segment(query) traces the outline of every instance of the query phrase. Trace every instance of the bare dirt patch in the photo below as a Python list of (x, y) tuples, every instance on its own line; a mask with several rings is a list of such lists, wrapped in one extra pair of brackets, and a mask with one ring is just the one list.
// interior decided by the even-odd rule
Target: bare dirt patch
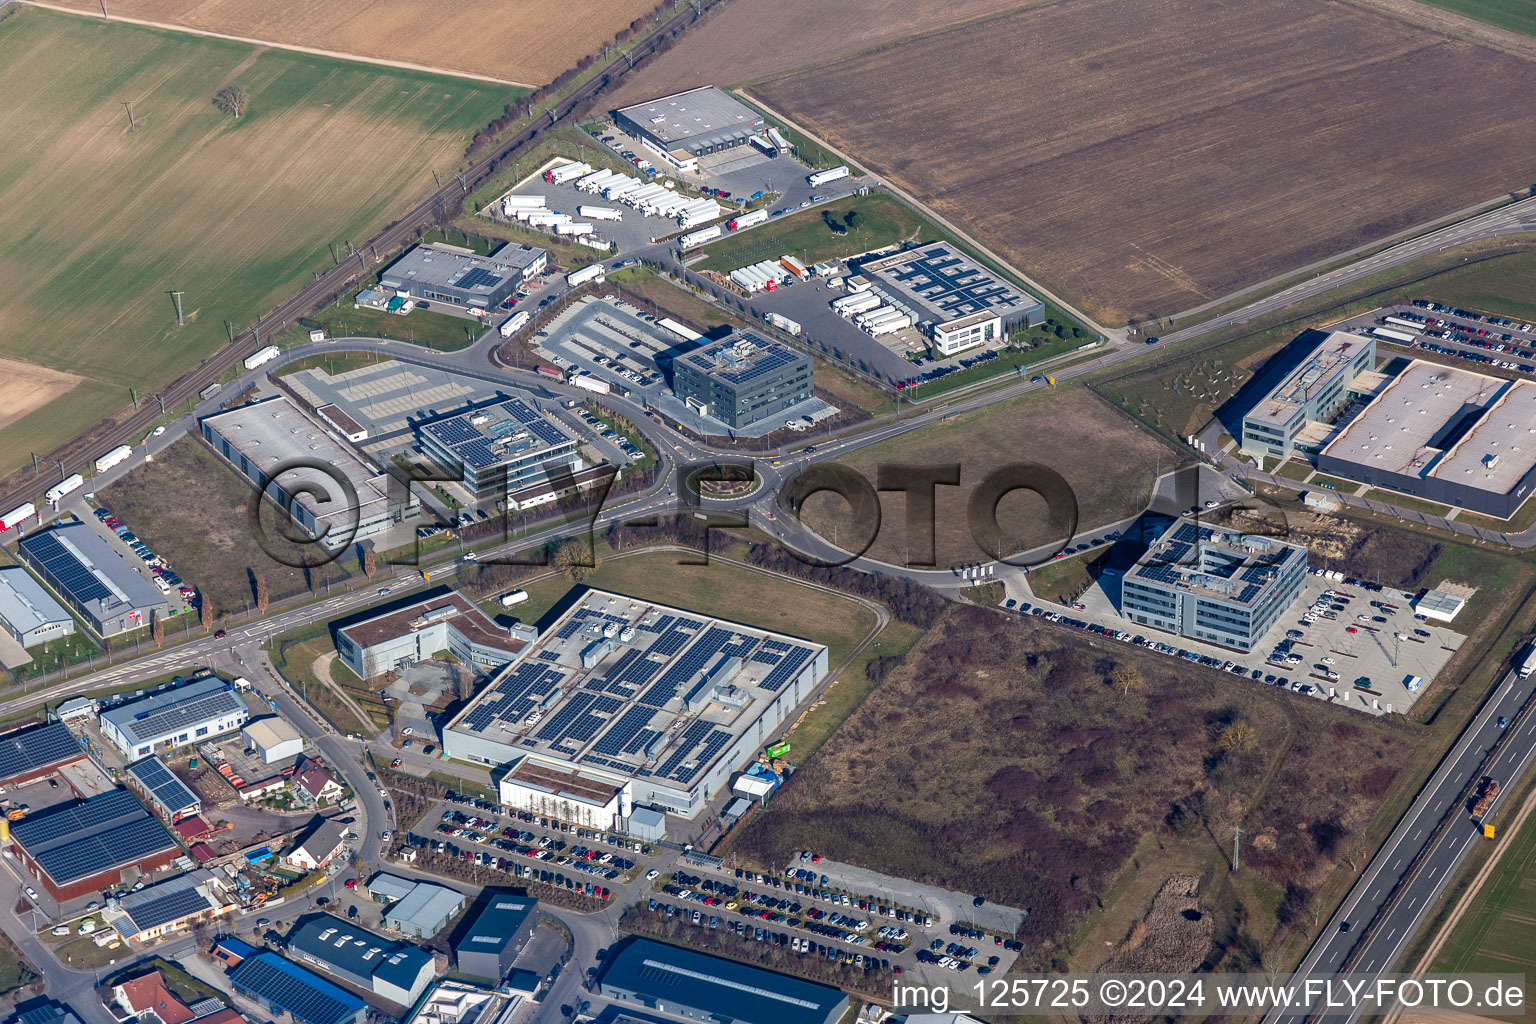
[[(1199, 0), (1181, 4), (1135, 0), (1079, 0), (1010, 14), (773, 79), (751, 89), (765, 103), (897, 182), (1033, 276), (1105, 321), (1171, 314), (1303, 264), (1529, 184), (1528, 140), (1536, 130), (1536, 108), (1524, 101), (1536, 88), (1536, 64), (1352, 6), (1320, 0), (1278, 5), (1252, 0)], [(1413, 140), (1434, 139), (1432, 153)], [(1475, 80), (1477, 89), (1446, 87)]]
[[(655, 0), (568, 0), (557, 5), (546, 0), (481, 0), (431, 5), (430, 12), (411, 0), (267, 0), (261, 4), (239, 0), (114, 0), (107, 8), (112, 14), (204, 31), (418, 65), (531, 85), (544, 84), (613, 37), (617, 30), (653, 8)], [(97, 0), (55, 0), (57, 6), (99, 13)]]
[(773, 4), (736, 1), (718, 10), (701, 25), (690, 30), (674, 48), (647, 63), (637, 75), (626, 79), (614, 93), (612, 106), (619, 107), (702, 85), (742, 83), (830, 60), (877, 45), (1025, 6), (1017, 0), (845, 0), (836, 4), (812, 0), (783, 0)]
[(82, 378), (78, 376), (14, 359), (0, 358), (0, 429), (5, 427), (71, 391)]

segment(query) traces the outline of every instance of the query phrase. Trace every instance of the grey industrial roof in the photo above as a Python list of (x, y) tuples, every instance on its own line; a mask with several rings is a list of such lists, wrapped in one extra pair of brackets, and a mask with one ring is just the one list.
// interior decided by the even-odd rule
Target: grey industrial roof
[(1276, 426), (1284, 426), (1305, 406), (1309, 398), (1331, 384), (1348, 369), (1350, 363), (1365, 346), (1374, 346), (1374, 339), (1350, 333), (1337, 331), (1331, 333), (1321, 342), (1271, 391), (1248, 411), (1247, 418)]
[(100, 718), (118, 728), (132, 743), (143, 743), (189, 728), (195, 724), (234, 713), (246, 706), (228, 681), (216, 676), (184, 684), (171, 690), (158, 692), (101, 713)]
[(391, 922), (408, 922), (422, 930), (436, 927), (464, 904), (465, 897), (456, 890), (429, 883), (420, 883), (389, 910), (387, 916)]
[(207, 870), (198, 870), (180, 875), (126, 896), (119, 901), (118, 906), (129, 918), (138, 933), (217, 907), (215, 903), (197, 887), (210, 881), (212, 877)]
[(546, 451), (574, 445), (574, 439), (553, 421), (544, 417), (520, 398), (512, 398), (493, 405), (455, 414), (423, 424), (419, 429), (473, 469), (480, 470), (536, 455)]
[(305, 1024), (343, 1024), (366, 1007), (364, 1001), (330, 982), (270, 951), (266, 951), (246, 958), (231, 975), (232, 983), (286, 1012)]
[(180, 849), (170, 832), (128, 790), (116, 789), (84, 801), (51, 808), (12, 824), (11, 836), (47, 873), (56, 884), (63, 885), (121, 866), (134, 863), (156, 853)]
[(720, 1018), (759, 1024), (822, 1024), (835, 1019), (847, 1008), (849, 997), (838, 989), (718, 957), (646, 939), (634, 940), (611, 957), (601, 981), (604, 992), (613, 987), (646, 994), (673, 1006), (683, 1005)]
[(810, 361), (810, 356), (752, 331), (742, 330), (686, 354), (681, 361), (709, 377), (729, 384), (737, 388), (780, 368)]
[(20, 566), (0, 567), (0, 617), (19, 632), (24, 633), (41, 626), (60, 621), (70, 621), (70, 615), (26, 569)]
[(194, 806), (200, 806), (200, 800), (183, 781), (156, 757), (150, 756), (128, 766), (127, 772), (164, 807), (174, 811)]
[(493, 895), (455, 946), (455, 952), (492, 952), (500, 950), (510, 943), (529, 917), (537, 912), (538, 900), (532, 897), (498, 893)]
[(454, 287), (489, 296), (509, 275), (522, 280), (521, 271), (546, 253), (544, 249), (508, 243), (489, 256), (481, 256), (471, 251), (435, 244), (418, 244), (388, 268), (379, 278), (384, 287), (398, 287), (393, 282), (411, 281), (424, 284)]
[(19, 549), (33, 562), (43, 565), (70, 597), (103, 618), (131, 609), (145, 610), (168, 605), (167, 599), (145, 580), (86, 523), (74, 521), (61, 523), (27, 535), (18, 542)]
[(415, 888), (417, 883), (385, 872), (381, 872), (367, 883), (368, 892), (372, 895), (381, 896), (391, 901), (403, 899), (407, 895)]
[(84, 756), (84, 749), (69, 728), (61, 721), (0, 735), (0, 783), (4, 783), (13, 777)]
[(423, 965), (431, 962), (431, 956), (415, 946), (393, 941), (361, 928), (353, 927), (336, 918), (324, 916), (306, 921), (287, 938), (289, 948), (306, 954), (345, 973), (364, 978), (378, 976), (388, 982), (408, 989)]
[(714, 86), (705, 86), (620, 109), (618, 113), (643, 128), (668, 145), (680, 145), (694, 138), (719, 134), (750, 134), (748, 129), (763, 122), (762, 115)]
[[(206, 417), (201, 421), (244, 457), (270, 484), (274, 481), (321, 524), (334, 523), (334, 529), (343, 536), (357, 524), (386, 512), (389, 500), (388, 476), (361, 459), (351, 446), (338, 439), (283, 395), (279, 395)], [(345, 494), (335, 474), (345, 479), (355, 494)]]
[(861, 266), (860, 271), (877, 279), (887, 291), (894, 291), (897, 298), (915, 307), (920, 319), (934, 319), (942, 324), (983, 313), (1012, 317), (1044, 306), (1041, 301), (1008, 283), (946, 242), (932, 243), (879, 259)]

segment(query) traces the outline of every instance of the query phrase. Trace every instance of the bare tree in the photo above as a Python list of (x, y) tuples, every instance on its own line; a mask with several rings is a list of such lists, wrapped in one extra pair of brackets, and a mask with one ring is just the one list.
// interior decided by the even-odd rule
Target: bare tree
[(238, 120), (243, 115), (248, 103), (248, 95), (245, 89), (238, 85), (232, 85), (221, 88), (212, 101), (218, 109)]
[(152, 637), (157, 646), (163, 643), (165, 636), (165, 627), (164, 622), (158, 611), (152, 612), (151, 625)]
[(573, 583), (582, 583), (596, 570), (599, 560), (595, 550), (589, 551), (583, 542), (573, 540), (565, 543), (555, 553), (554, 564), (560, 570), (568, 574)]
[(362, 565), (362, 569), (366, 577), (371, 578), (375, 576), (377, 572), (377, 561), (375, 552), (371, 543), (365, 545), (363, 550)]
[(200, 610), (200, 624), (205, 631), (212, 631), (214, 626), (214, 616), (211, 604), (206, 597), (203, 598)]
[(255, 595), (256, 605), (259, 611), (266, 612), (269, 604), (269, 596), (267, 584), (264, 575), (257, 574), (255, 580)]

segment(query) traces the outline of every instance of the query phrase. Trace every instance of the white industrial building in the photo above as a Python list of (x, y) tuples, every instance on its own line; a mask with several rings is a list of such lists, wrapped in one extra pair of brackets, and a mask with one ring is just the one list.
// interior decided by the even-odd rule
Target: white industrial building
[(249, 709), (229, 681), (212, 676), (129, 702), (101, 713), (99, 719), (102, 734), (129, 758), (141, 758), (157, 752), (189, 746), (239, 729), (249, 720)]
[(620, 826), (636, 806), (648, 806), (692, 818), (810, 697), (827, 671), (827, 649), (819, 644), (614, 593), (589, 589), (529, 646), (443, 730), (445, 754), (490, 766), (511, 766), (500, 785), (502, 802), (597, 827)]
[(258, 753), (264, 763), (271, 764), (303, 754), (304, 739), (296, 728), (280, 717), (271, 716), (249, 722), (242, 730), (242, 737), (247, 745)]
[(52, 597), (42, 585), (20, 566), (0, 567), (0, 626), (25, 649), (75, 633), (75, 621), (68, 611)]
[(536, 634), (531, 627), (521, 625), (511, 629), (497, 625), (466, 597), (454, 592), (429, 598), (338, 630), (335, 643), (342, 662), (360, 677), (365, 679), (429, 659), (437, 652), (447, 650), (464, 663), (490, 672), (509, 664)]
[(947, 356), (982, 345), (1001, 343), (1014, 327), (1038, 325), (1044, 318), (1044, 303), (1013, 286), (962, 253), (950, 243), (941, 240), (862, 264), (860, 268), (891, 308), (892, 316), (908, 316), (908, 325), (916, 325), (927, 335), (937, 356)]

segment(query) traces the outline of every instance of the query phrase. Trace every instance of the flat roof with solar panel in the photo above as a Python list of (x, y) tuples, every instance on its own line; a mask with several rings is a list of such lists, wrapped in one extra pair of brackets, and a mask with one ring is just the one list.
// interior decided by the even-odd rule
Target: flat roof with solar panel
[(150, 753), (145, 747), (177, 747), (199, 742), (237, 729), (249, 719), (248, 707), (229, 681), (215, 675), (143, 697), (101, 713), (99, 720), (103, 733), (129, 756)]
[(79, 521), (67, 521), (30, 534), (18, 541), (18, 553), (69, 606), (79, 612), (99, 635), (109, 636), (146, 625), (153, 611), (167, 612), (168, 600), (131, 567), (91, 526)]
[(380, 275), (380, 287), (419, 298), (484, 309), (494, 308), (514, 293), (527, 277), (539, 274), (547, 264), (547, 251), (541, 248), (508, 243), (489, 256), (482, 256), (470, 250), (439, 244), (416, 245)]
[(219, 904), (209, 896), (207, 888), (213, 876), (205, 869), (179, 875), (166, 881), (126, 895), (118, 901), (117, 908), (126, 919), (113, 922), (120, 934), (132, 936), (217, 909)]
[(867, 262), (860, 266), (860, 272), (874, 279), (877, 287), (898, 305), (907, 307), (915, 323), (932, 322), (943, 325), (985, 313), (1001, 317), (1006, 327), (1025, 322), (1044, 312), (1042, 302), (1005, 281), (961, 252), (949, 242), (939, 241)]
[(686, 402), (702, 404), (717, 419), (731, 426), (744, 426), (780, 413), (814, 396), (813, 369), (811, 356), (750, 330), (741, 330), (675, 358), (673, 392)]
[(53, 808), (11, 824), (12, 840), (59, 888), (165, 855), (166, 861), (181, 852), (178, 843), (164, 825), (128, 790), (117, 789), (87, 800)]
[(65, 722), (55, 722), (0, 735), (0, 786), (16, 781), (38, 777), (68, 763), (84, 759), (87, 753)]
[[(696, 810), (695, 799), (755, 752), (757, 737), (766, 735), (808, 697), (827, 670), (827, 648), (820, 644), (620, 594), (590, 589), (478, 695), (444, 730), (444, 753), (497, 766), (532, 757), (524, 774), (530, 787), (570, 790), (573, 796), (604, 803), (626, 779), (639, 784), (634, 800), (643, 804), (642, 788), (690, 795), (680, 814)], [(548, 782), (537, 768), (541, 763), (580, 771)]]

